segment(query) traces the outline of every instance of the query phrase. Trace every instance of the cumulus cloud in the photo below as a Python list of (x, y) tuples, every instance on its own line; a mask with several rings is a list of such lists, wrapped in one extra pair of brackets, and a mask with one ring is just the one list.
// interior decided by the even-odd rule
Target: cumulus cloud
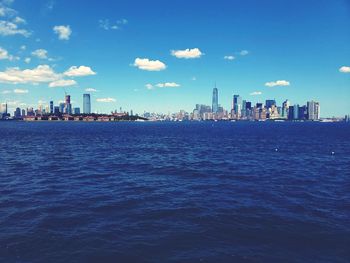
[(71, 77), (79, 77), (83, 76), (96, 75), (96, 74), (90, 67), (86, 66), (82, 66), (76, 67), (78, 66), (71, 66), (65, 73), (64, 71), (64, 75)]
[(197, 48), (192, 48), (194, 49), (177, 50), (173, 50), (171, 51), (171, 55), (176, 57), (179, 58), (190, 59), (199, 58), (203, 55), (205, 55)]
[(109, 98), (97, 98), (96, 101), (98, 102), (105, 103), (109, 103), (116, 102), (116, 99), (108, 97)]
[(269, 82), (265, 83), (265, 86), (269, 87), (282, 86), (289, 86), (290, 84), (290, 82), (285, 80), (276, 80), (278, 81)]
[(0, 82), (4, 83), (17, 84), (36, 84), (40, 83), (51, 82), (60, 79), (60, 75), (54, 72), (54, 70), (48, 65), (40, 65), (33, 69), (29, 69), (21, 70), (17, 67), (8, 68), (4, 71), (0, 73)]
[(153, 85), (151, 84), (147, 84), (145, 85), (146, 89), (150, 90), (154, 89)]
[(69, 80), (62, 79), (54, 81), (49, 84), (49, 87), (53, 88), (58, 87), (64, 87), (76, 85), (78, 83), (74, 80)]
[(348, 66), (342, 66), (339, 70), (340, 72), (345, 73), (350, 73), (350, 67)]
[(10, 55), (7, 50), (1, 47), (0, 48), (0, 60), (10, 60), (10, 61), (14, 60), (18, 60), (20, 58)]
[(31, 58), (28, 57), (24, 59), (25, 63), (29, 64), (31, 62)]
[(69, 40), (71, 35), (72, 31), (69, 25), (63, 26), (65, 25), (61, 25), (59, 26), (54, 26), (53, 29), (55, 34), (57, 34), (59, 39), (62, 40)]
[(235, 57), (231, 55), (228, 55), (224, 56), (224, 59), (227, 60), (234, 60), (235, 58)]
[(86, 88), (85, 91), (88, 92), (97, 92), (97, 90), (93, 88)]
[(38, 49), (34, 51), (31, 54), (36, 57), (40, 59), (46, 59), (49, 57), (47, 56), (48, 54), (47, 50), (43, 49)]
[(259, 91), (255, 91), (249, 94), (253, 96), (261, 95), (263, 93)]
[(136, 58), (134, 64), (134, 66), (142, 70), (151, 71), (159, 71), (164, 70), (166, 69), (166, 65), (162, 62), (158, 60), (151, 60), (147, 58)]
[(13, 92), (17, 94), (25, 94), (29, 92), (27, 89), (14, 89)]
[(31, 34), (30, 32), (25, 29), (20, 29), (17, 24), (12, 22), (1, 20), (0, 23), (0, 35), (6, 36), (17, 35), (21, 35), (25, 37), (29, 37)]

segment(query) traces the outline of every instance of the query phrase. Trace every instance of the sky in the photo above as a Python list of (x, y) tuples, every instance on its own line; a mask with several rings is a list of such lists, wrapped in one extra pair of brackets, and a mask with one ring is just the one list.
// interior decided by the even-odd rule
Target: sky
[(181, 110), (192, 111), (197, 103), (211, 105), (212, 90), (215, 84), (219, 91), (219, 102), (225, 109), (230, 109), (233, 94), (239, 94), (246, 101), (263, 102), (267, 99), (275, 99), (279, 105), (287, 98), (293, 104), (305, 105), (308, 100), (320, 101), (322, 117), (343, 116), (350, 113), (350, 0), (239, 0), (198, 1), (194, 0), (137, 0), (88, 0), (0, 0), (0, 102), (7, 102), (11, 111), (18, 107), (22, 108), (44, 106), (52, 99), (56, 105), (64, 99), (65, 92), (70, 95), (74, 107), (82, 107), (83, 93), (91, 93), (93, 112), (106, 113), (119, 108), (137, 113), (150, 112), (177, 112)]

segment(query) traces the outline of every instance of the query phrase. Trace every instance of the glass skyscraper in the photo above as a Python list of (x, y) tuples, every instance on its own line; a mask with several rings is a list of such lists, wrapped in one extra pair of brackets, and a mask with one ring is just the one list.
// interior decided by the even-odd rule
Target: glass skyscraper
[(83, 94), (83, 113), (86, 114), (91, 114), (91, 105), (90, 94)]
[(218, 89), (215, 87), (213, 90), (212, 105), (212, 111), (213, 113), (217, 113), (218, 111), (218, 106), (219, 108), (218, 101)]

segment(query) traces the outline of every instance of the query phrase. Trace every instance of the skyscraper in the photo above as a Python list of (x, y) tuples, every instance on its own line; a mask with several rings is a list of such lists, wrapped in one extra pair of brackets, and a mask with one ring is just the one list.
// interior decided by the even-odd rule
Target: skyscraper
[(233, 98), (233, 111), (236, 117), (236, 118), (240, 117), (242, 108), (242, 97), (241, 97), (238, 95), (234, 95)]
[(212, 105), (212, 111), (213, 113), (217, 113), (218, 111), (218, 89), (215, 87), (213, 90)]
[(307, 102), (307, 111), (308, 119), (311, 120), (318, 120), (320, 117), (320, 106), (319, 102), (312, 101), (308, 101), (310, 102)]
[(64, 113), (68, 114), (72, 114), (72, 107), (70, 97), (70, 95), (66, 95), (65, 98), (65, 104)]
[(54, 106), (53, 101), (50, 101), (50, 114), (53, 114), (54, 112)]
[(83, 94), (83, 113), (86, 114), (91, 114), (91, 107), (90, 94)]

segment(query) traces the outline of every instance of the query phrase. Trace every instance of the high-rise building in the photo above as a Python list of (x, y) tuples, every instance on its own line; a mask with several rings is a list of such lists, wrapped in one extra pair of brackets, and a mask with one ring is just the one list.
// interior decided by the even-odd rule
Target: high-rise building
[(60, 111), (60, 107), (58, 106), (54, 106), (54, 113), (56, 116), (59, 115)]
[(83, 94), (83, 113), (86, 114), (91, 114), (91, 105), (90, 94)]
[(60, 113), (64, 113), (65, 104), (64, 103), (60, 103), (59, 106), (59, 111)]
[(26, 114), (25, 109), (22, 109), (21, 114), (22, 117), (26, 116)]
[(68, 114), (72, 114), (72, 108), (70, 95), (66, 95), (65, 98), (65, 102), (64, 113)]
[(293, 106), (293, 119), (297, 120), (298, 118), (299, 120), (299, 106), (300, 105), (296, 104)]
[(241, 116), (242, 104), (242, 97), (241, 97), (238, 95), (234, 95), (233, 98), (233, 112), (236, 118), (239, 118)]
[(17, 107), (14, 113), (14, 117), (18, 119), (19, 118), (21, 118), (21, 109), (18, 107)]
[(53, 114), (54, 112), (54, 106), (53, 101), (50, 101), (50, 114)]
[(212, 102), (212, 111), (213, 113), (217, 113), (218, 111), (219, 104), (218, 103), (218, 89), (216, 87), (213, 89)]
[(316, 120), (320, 119), (320, 106), (319, 102), (312, 101), (308, 101), (310, 102), (307, 102), (307, 111), (308, 119), (311, 120)]
[(283, 102), (282, 106), (282, 110), (281, 117), (286, 119), (287, 117), (288, 119), (288, 113), (290, 105), (290, 102), (288, 100), (287, 98), (287, 100)]

